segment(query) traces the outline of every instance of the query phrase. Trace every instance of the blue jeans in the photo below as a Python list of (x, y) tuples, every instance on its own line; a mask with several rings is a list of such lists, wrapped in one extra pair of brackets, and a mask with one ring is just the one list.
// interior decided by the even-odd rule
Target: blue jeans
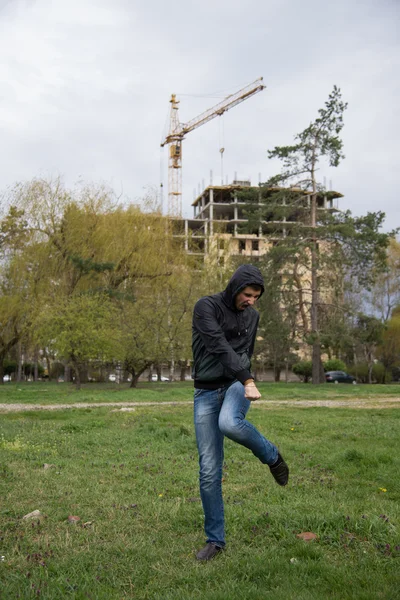
[(205, 518), (205, 531), (207, 538), (207, 542), (213, 542), (222, 547), (225, 545), (224, 521), (224, 508), (222, 494), (222, 474), (224, 455), (224, 436), (250, 449), (257, 458), (264, 464), (272, 465), (278, 459), (278, 451), (277, 447), (260, 434), (256, 428), (245, 419), (251, 403), (244, 395), (244, 387), (240, 382), (236, 381), (229, 386), (222, 387), (216, 390), (195, 389), (194, 398), (194, 420), (200, 468), (200, 492)]

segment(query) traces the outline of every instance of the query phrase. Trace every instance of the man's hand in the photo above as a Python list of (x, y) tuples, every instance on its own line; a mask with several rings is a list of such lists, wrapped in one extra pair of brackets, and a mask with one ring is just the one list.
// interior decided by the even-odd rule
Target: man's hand
[(245, 397), (251, 401), (254, 401), (262, 397), (256, 386), (253, 379), (249, 381), (245, 382), (244, 387)]

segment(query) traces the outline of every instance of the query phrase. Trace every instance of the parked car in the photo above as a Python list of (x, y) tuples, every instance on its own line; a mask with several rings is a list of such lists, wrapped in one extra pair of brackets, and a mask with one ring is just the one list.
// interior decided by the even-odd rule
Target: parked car
[(334, 383), (336, 384), (341, 383), (345, 383), (356, 384), (356, 378), (350, 375), (343, 371), (330, 371), (325, 373), (327, 383)]
[[(157, 374), (152, 374), (152, 381), (154, 382), (158, 381), (158, 377)], [(166, 377), (161, 375), (161, 380), (162, 382), (167, 381), (169, 381), (169, 378)]]

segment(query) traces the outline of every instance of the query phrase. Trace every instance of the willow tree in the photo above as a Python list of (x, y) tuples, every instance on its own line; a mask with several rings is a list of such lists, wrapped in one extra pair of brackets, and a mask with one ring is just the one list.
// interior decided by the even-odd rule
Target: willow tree
[(391, 239), (387, 252), (387, 259), (385, 268), (382, 272), (378, 273), (375, 281), (368, 298), (371, 307), (375, 313), (377, 313), (382, 321), (386, 322), (391, 318), (393, 309), (400, 305), (400, 243), (395, 239)]
[[(168, 222), (159, 212), (145, 213), (137, 205), (119, 206), (111, 191), (94, 187), (71, 191), (66, 189), (60, 181), (34, 180), (14, 188), (10, 203), (18, 213), (20, 219), (25, 219), (30, 238), (29, 251), (35, 249), (34, 256), (42, 256), (41, 266), (31, 269), (41, 275), (36, 298), (31, 297), (32, 303), (39, 307), (34, 325), (35, 330), (47, 331), (49, 335), (48, 345), (57, 348), (57, 356), (66, 360), (76, 372), (79, 360), (83, 361), (84, 354), (92, 360), (96, 336), (91, 336), (91, 346), (85, 346), (84, 336), (80, 338), (75, 331), (71, 336), (71, 346), (66, 342), (66, 333), (62, 335), (63, 342), (49, 343), (53, 340), (47, 315), (53, 315), (55, 331), (59, 339), (61, 335), (57, 323), (63, 323), (62, 315), (73, 314), (81, 299), (87, 296), (96, 296), (98, 305), (111, 301), (118, 311), (126, 310), (130, 313), (129, 307), (145, 295), (146, 301), (150, 307), (154, 304), (151, 289), (155, 281), (168, 279), (172, 274), (176, 265), (181, 263), (182, 252), (177, 248), (168, 229)], [(78, 321), (82, 330), (90, 333), (90, 322), (82, 322), (83, 315)], [(116, 318), (113, 327), (118, 331), (120, 319)], [(105, 355), (101, 348), (103, 342), (98, 337), (99, 351)], [(70, 354), (60, 356), (61, 347), (65, 353), (70, 349)], [(115, 355), (115, 359), (123, 360), (120, 352)], [(41, 335), (41, 342), (46, 344), (45, 336)], [(78, 351), (77, 345), (82, 344), (82, 352)], [(45, 328), (41, 327), (42, 318), (46, 324)]]
[(199, 273), (191, 264), (190, 257), (185, 256), (180, 265), (176, 263), (171, 277), (156, 283), (154, 300), (158, 307), (155, 323), (157, 323), (157, 336), (166, 344), (169, 367), (169, 379), (173, 381), (176, 377), (176, 367), (180, 370), (179, 378), (184, 381), (186, 375), (186, 371), (192, 357), (191, 342), (192, 316), (194, 304), (202, 294)]
[(0, 219), (0, 384), (2, 384), (4, 372), (3, 365), (6, 357), (22, 339), (32, 320), (33, 315), (31, 298), (36, 279), (36, 271), (32, 266), (33, 258), (28, 252), (31, 242), (31, 238), (26, 222), (23, 218), (23, 212), (18, 210), (14, 206), (10, 206), (8, 212)]
[(120, 352), (121, 342), (119, 329), (115, 326), (117, 322), (117, 310), (108, 297), (104, 297), (100, 294), (81, 294), (64, 298), (58, 304), (44, 305), (38, 320), (38, 328), (36, 334), (50, 350), (62, 357), (68, 357), (74, 372), (76, 388), (80, 390), (82, 366), (89, 361), (94, 360), (103, 362), (113, 360)]
[(386, 323), (382, 335), (381, 343), (378, 348), (377, 355), (379, 359), (385, 367), (385, 383), (386, 381), (386, 377), (389, 371), (396, 367), (400, 369), (400, 305), (393, 308), (391, 318)]
[(2, 265), (0, 271), (0, 384), (3, 384), (4, 368), (4, 361), (10, 351), (14, 348), (21, 338), (27, 313), (26, 291), (24, 288), (24, 277), (21, 277), (21, 273), (17, 262), (13, 259), (5, 265)]

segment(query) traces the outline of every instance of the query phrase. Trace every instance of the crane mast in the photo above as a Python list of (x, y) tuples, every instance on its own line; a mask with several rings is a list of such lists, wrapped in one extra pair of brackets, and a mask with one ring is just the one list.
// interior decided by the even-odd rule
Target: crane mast
[(199, 115), (186, 123), (180, 123), (178, 114), (179, 104), (175, 94), (171, 95), (170, 103), (171, 103), (169, 132), (161, 144), (161, 147), (169, 144), (168, 169), (168, 215), (177, 217), (181, 216), (182, 206), (182, 141), (186, 134), (206, 123), (242, 102), (265, 88), (262, 77), (231, 95), (227, 96), (224, 100)]

